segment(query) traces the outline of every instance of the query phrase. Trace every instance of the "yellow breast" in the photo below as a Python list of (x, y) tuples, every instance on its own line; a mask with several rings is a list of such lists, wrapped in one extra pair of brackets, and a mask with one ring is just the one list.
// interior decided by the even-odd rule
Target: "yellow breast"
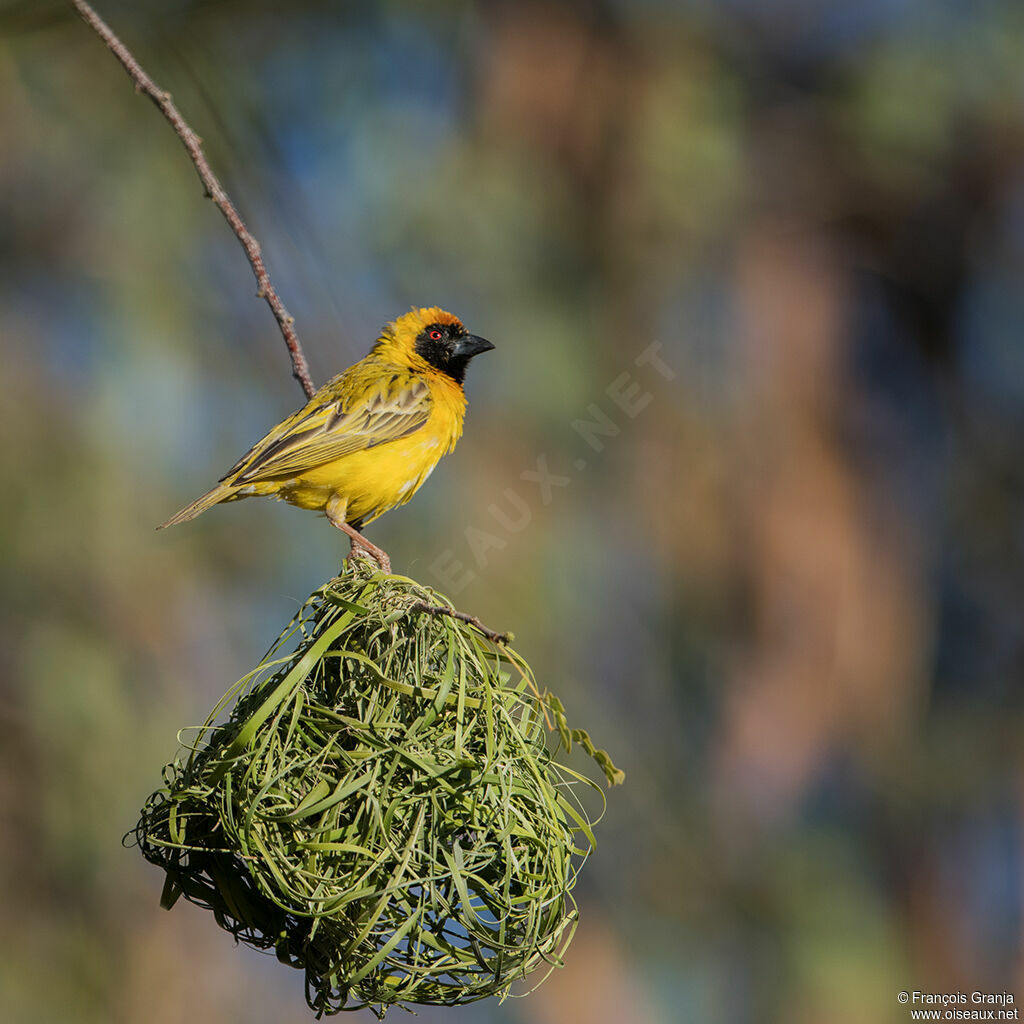
[(331, 499), (344, 499), (347, 503), (345, 517), (348, 522), (366, 524), (391, 509), (407, 502), (425, 481), (441, 457), (452, 450), (462, 433), (466, 402), (461, 387), (445, 375), (439, 373), (426, 376), (432, 399), (431, 415), (423, 426), (408, 436), (345, 455), (335, 460), (313, 468), (280, 485), (277, 496), (290, 503), (306, 509), (323, 510)]

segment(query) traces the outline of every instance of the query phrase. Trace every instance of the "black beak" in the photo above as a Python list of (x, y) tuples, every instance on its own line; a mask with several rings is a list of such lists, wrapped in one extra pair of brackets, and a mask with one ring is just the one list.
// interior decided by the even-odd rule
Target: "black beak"
[(490, 341), (475, 335), (464, 335), (457, 343), (453, 351), (453, 357), (467, 360), (478, 354), (491, 350), (495, 347)]

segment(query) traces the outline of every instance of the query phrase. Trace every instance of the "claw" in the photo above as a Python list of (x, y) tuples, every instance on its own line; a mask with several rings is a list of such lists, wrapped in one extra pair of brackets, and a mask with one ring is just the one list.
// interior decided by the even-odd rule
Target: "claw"
[(329, 504), (326, 510), (327, 519), (337, 528), (343, 532), (350, 538), (351, 546), (350, 558), (358, 555), (368, 557), (377, 562), (383, 571), (387, 574), (391, 574), (391, 565), (389, 557), (384, 550), (373, 544), (358, 530), (345, 521), (343, 514)]

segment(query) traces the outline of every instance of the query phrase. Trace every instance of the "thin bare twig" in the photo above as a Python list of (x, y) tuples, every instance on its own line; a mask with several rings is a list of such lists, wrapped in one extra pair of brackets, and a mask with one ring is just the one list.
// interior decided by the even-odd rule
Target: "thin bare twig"
[(472, 625), (478, 629), (483, 635), (493, 642), (502, 644), (510, 642), (511, 634), (493, 631), (484, 625), (478, 617), (440, 605), (430, 605), (424, 602), (415, 602), (409, 609), (414, 612), (421, 612), (435, 616), (447, 616)]
[(262, 258), (260, 245), (248, 230), (236, 209), (210, 168), (203, 152), (200, 139), (184, 119), (172, 101), (171, 94), (159, 88), (139, 64), (132, 54), (86, 0), (69, 0), (81, 17), (95, 31), (117, 58), (135, 84), (136, 91), (143, 93), (153, 101), (176, 132), (189, 154), (207, 194), (218, 207), (238, 238), (247, 255), (258, 284), (258, 297), (264, 298), (274, 314), (290, 354), (293, 374), (308, 398), (316, 392), (294, 325), (294, 319), (287, 311), (272, 284)]

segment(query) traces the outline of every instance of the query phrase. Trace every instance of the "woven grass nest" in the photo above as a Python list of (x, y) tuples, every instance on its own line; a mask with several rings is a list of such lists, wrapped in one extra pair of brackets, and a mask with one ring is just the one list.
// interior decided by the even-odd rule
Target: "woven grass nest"
[(511, 985), (540, 967), (557, 967), (577, 921), (572, 891), (580, 865), (595, 843), (585, 793), (603, 794), (596, 782), (554, 760), (575, 742), (592, 755), (610, 785), (623, 777), (581, 730), (569, 730), (558, 698), (539, 693), (528, 665), (506, 643), (490, 640), (471, 623), (421, 610), (423, 605), (451, 605), (409, 578), (383, 574), (359, 559), (309, 598), (260, 664), (229, 691), (178, 758), (164, 769), (164, 786), (147, 800), (134, 835), (145, 857), (167, 871), (162, 902), (169, 908), (180, 896), (212, 910), (219, 925), (239, 939), (305, 971), (307, 1001), (317, 1016), (368, 1007), (382, 1017), (390, 1005), (457, 1004), (508, 993)]

